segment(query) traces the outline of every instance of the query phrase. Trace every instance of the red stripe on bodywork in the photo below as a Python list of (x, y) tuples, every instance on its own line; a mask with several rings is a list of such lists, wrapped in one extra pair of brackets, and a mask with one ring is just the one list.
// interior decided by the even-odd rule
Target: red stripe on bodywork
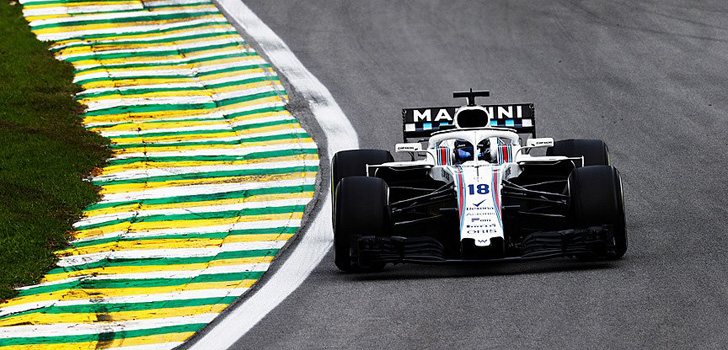
[(459, 198), (458, 203), (459, 207), (459, 211), (462, 215), (464, 204), (464, 199), (465, 195), (464, 188), (464, 183), (463, 179), (462, 172), (458, 170), (457, 174), (458, 178), (458, 186)]
[(493, 173), (493, 188), (492, 190), (494, 202), (494, 210), (496, 211), (496, 215), (501, 224), (502, 224), (501, 210), (500, 202), (499, 185), (499, 170), (498, 170)]

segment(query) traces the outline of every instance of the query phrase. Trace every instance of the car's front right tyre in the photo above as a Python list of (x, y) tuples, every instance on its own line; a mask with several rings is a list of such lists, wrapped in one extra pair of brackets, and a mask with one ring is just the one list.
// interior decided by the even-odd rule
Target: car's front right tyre
[(343, 178), (336, 187), (335, 193), (334, 226), (334, 236), (335, 264), (341, 270), (347, 272), (361, 272), (377, 270), (381, 269), (385, 264), (369, 264), (365, 265), (359, 264), (358, 259), (352, 254), (356, 247), (356, 240), (362, 236), (381, 236), (388, 235), (391, 229), (391, 221), (389, 205), (389, 189), (385, 181), (379, 178), (363, 176), (352, 176)]
[(609, 225), (612, 229), (614, 250), (606, 253), (605, 258), (612, 260), (621, 258), (627, 251), (627, 238), (621, 178), (616, 168), (606, 165), (592, 165), (574, 169), (568, 178), (569, 194), (569, 216), (576, 228), (585, 228), (593, 226)]

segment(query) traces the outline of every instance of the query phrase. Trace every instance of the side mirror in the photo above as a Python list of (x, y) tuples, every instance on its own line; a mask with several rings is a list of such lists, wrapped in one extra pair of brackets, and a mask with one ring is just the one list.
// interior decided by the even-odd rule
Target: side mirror
[(395, 152), (417, 152), (422, 151), (422, 145), (419, 143), (400, 143), (395, 145)]
[(532, 148), (541, 147), (553, 147), (554, 143), (554, 139), (552, 138), (532, 138), (527, 140), (526, 147)]

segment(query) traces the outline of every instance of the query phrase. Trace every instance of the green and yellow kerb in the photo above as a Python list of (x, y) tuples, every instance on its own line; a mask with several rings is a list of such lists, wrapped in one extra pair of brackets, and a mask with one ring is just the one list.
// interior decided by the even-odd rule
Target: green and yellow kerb
[(40, 40), (49, 41), (56, 57), (75, 66), (75, 82), (84, 89), (75, 97), (85, 107), (84, 126), (109, 138), (114, 155), (100, 174), (95, 175), (91, 181), (100, 188), (101, 201), (87, 208), (82, 219), (76, 223), (71, 246), (56, 253), (60, 260), (38, 285), (21, 288), (19, 295), (0, 306), (0, 349), (93, 349), (100, 348), (167, 349), (180, 345), (252, 286), (268, 268), (275, 254), (298, 230), (305, 207), (313, 196), (319, 162), (316, 144), (286, 108), (287, 94), (272, 67), (250, 47), (209, 0), (21, 0), (25, 17)]

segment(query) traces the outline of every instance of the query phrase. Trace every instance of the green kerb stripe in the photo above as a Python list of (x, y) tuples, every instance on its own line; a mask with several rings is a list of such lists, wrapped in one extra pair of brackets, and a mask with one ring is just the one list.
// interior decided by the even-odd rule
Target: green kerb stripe
[(53, 0), (49, 1), (27, 2), (23, 5), (29, 7), (29, 6), (38, 5), (47, 5), (54, 4), (63, 5), (69, 3), (75, 4), (76, 3), (93, 2), (93, 0)]
[(137, 311), (143, 311), (161, 309), (168, 309), (172, 308), (213, 305), (227, 305), (235, 301), (237, 297), (233, 297), (206, 298), (179, 300), (168, 300), (160, 302), (120, 303), (96, 303), (80, 305), (56, 306), (49, 306), (11, 314), (0, 317), (0, 320), (3, 320), (34, 313), (53, 314), (70, 314), (93, 313), (107, 313)]
[[(253, 115), (262, 113), (279, 112), (285, 111), (287, 109), (281, 105), (277, 105), (275, 106), (262, 108), (251, 110), (245, 110), (226, 114), (221, 118), (215, 118), (211, 119), (201, 118), (185, 119), (185, 121), (192, 121), (197, 120), (201, 121), (216, 120), (227, 120), (232, 121), (240, 117)], [(161, 120), (159, 121), (151, 121), (147, 123), (151, 124), (156, 123), (165, 123), (170, 121)], [(275, 104), (284, 103), (281, 101), (276, 101)], [(266, 102), (267, 105), (271, 102)], [(255, 125), (253, 124), (247, 124), (250, 125)]]
[(162, 334), (190, 332), (196, 332), (208, 324), (202, 323), (200, 324), (191, 324), (139, 330), (121, 331), (110, 333), (93, 334), (83, 335), (70, 335), (46, 337), (10, 338), (0, 339), (0, 346), (40, 344), (65, 343), (90, 342), (103, 340), (108, 341), (114, 339), (118, 339), (139, 337)]
[(233, 251), (222, 252), (212, 256), (181, 258), (158, 258), (136, 259), (111, 259), (67, 267), (61, 267), (53, 269), (48, 273), (49, 275), (98, 268), (109, 268), (125, 266), (125, 267), (136, 266), (160, 266), (203, 263), (208, 263), (212, 261), (246, 258), (274, 256), (278, 253), (279, 249), (275, 248), (269, 249)]
[(168, 32), (175, 31), (182, 31), (188, 29), (196, 29), (213, 26), (228, 25), (230, 24), (223, 18), (218, 20), (212, 19), (208, 19), (204, 22), (161, 29), (156, 29), (152, 31), (132, 31), (120, 33), (109, 33), (89, 34), (79, 35), (78, 37), (62, 40), (60, 41), (69, 41), (78, 42), (78, 40), (85, 40), (90, 41), (102, 39), (116, 39), (133, 36), (141, 34), (158, 34), (163, 35)]
[(183, 156), (161, 157), (137, 157), (124, 159), (110, 160), (107, 164), (112, 165), (128, 164), (140, 162), (150, 162), (157, 163), (172, 162), (195, 161), (226, 161), (249, 160), (268, 158), (289, 156), (307, 154), (317, 154), (318, 150), (315, 148), (309, 148), (307, 149), (294, 149), (278, 151), (260, 152), (243, 155), (227, 156)]
[(73, 21), (35, 25), (31, 23), (31, 27), (33, 30), (37, 30), (49, 28), (59, 28), (73, 26), (77, 26), (97, 24), (114, 24), (140, 22), (147, 22), (164, 20), (187, 19), (211, 15), (223, 16), (217, 11), (201, 11), (199, 12), (185, 12), (173, 14), (159, 15), (155, 15), (153, 11), (145, 15), (136, 16), (132, 17), (89, 20)]
[[(270, 67), (266, 65), (253, 64), (253, 65), (242, 66), (225, 68), (203, 72), (197, 72), (193, 75), (184, 74), (164, 75), (151, 75), (117, 76), (91, 77), (84, 79), (77, 80), (76, 83), (80, 85), (88, 84), (94, 82), (104, 81), (133, 80), (171, 79), (199, 78), (211, 75), (224, 73), (237, 72), (244, 72), (250, 70)], [(204, 90), (204, 87), (212, 87), (212, 84), (207, 86), (201, 87), (173, 88), (167, 91), (192, 90)], [(165, 91), (163, 87), (162, 89), (155, 88), (153, 89), (133, 89), (134, 90), (157, 92), (155, 91)], [(116, 93), (131, 91), (132, 89), (128, 90), (111, 90)], [(271, 75), (272, 78), (277, 79), (276, 76)], [(253, 78), (257, 80), (261, 78)]]
[[(50, 0), (46, 1), (30, 2), (25, 3), (24, 7), (25, 6), (42, 5), (47, 5), (54, 4), (63, 5), (69, 3), (77, 3), (94, 2), (98, 2), (98, 0)], [(206, 1), (199, 3), (202, 4), (209, 4), (212, 2)], [(150, 7), (152, 6), (146, 5), (145, 6), (146, 8)]]
[(305, 210), (305, 206), (294, 205), (292, 206), (270, 207), (260, 208), (251, 208), (239, 210), (234, 210), (215, 212), (211, 212), (187, 214), (159, 215), (154, 215), (142, 217), (134, 217), (122, 219), (112, 220), (100, 223), (80, 226), (76, 227), (77, 230), (86, 230), (109, 226), (122, 223), (144, 223), (153, 222), (176, 221), (206, 220), (213, 219), (223, 219), (256, 215), (275, 214), (280, 214), (302, 212)]
[(208, 38), (212, 38), (220, 36), (225, 36), (238, 33), (230, 28), (230, 30), (207, 33), (184, 35), (167, 38), (153, 39), (125, 40), (114, 40), (90, 42), (90, 41), (77, 42), (66, 46), (51, 48), (51, 52), (58, 52), (69, 48), (84, 47), (91, 47), (95, 45), (119, 45), (117, 46), (130, 45), (155, 44), (177, 42), (181, 41)]
[(92, 181), (96, 185), (101, 185), (105, 186), (138, 183), (148, 183), (187, 180), (192, 180), (202, 178), (210, 178), (233, 177), (261, 175), (289, 174), (299, 172), (311, 172), (318, 171), (318, 166), (294, 166), (296, 167), (274, 168), (251, 169), (231, 170), (226, 170), (206, 172), (191, 173), (176, 175), (155, 176), (142, 178), (116, 180)]
[[(278, 101), (271, 103), (267, 101), (264, 105), (276, 104), (274, 106), (261, 108), (253, 110), (247, 110), (226, 114), (220, 112), (221, 116), (205, 117), (182, 118), (178, 117), (173, 117), (169, 119), (151, 120), (138, 123), (141, 124), (152, 124), (176, 122), (203, 121), (201, 122), (229, 121), (233, 121), (240, 117), (264, 113), (281, 112), (286, 111), (282, 101)], [(124, 125), (133, 124), (133, 122), (113, 122), (106, 124), (97, 124), (88, 128), (105, 128), (120, 125)], [(145, 145), (153, 145), (157, 143), (142, 143)], [(239, 138), (240, 142), (245, 142), (245, 138)], [(161, 144), (169, 143), (167, 141), (162, 141)], [(188, 141), (193, 143), (196, 141)], [(203, 143), (207, 141), (199, 141)]]
[(315, 189), (314, 185), (303, 185), (299, 186), (293, 186), (275, 187), (244, 190), (198, 195), (179, 196), (139, 200), (116, 202), (102, 202), (91, 205), (85, 209), (87, 211), (129, 205), (152, 205), (159, 204), (186, 203), (226, 199), (241, 198), (258, 195), (277, 194), (299, 192), (309, 192)]
[(98, 53), (87, 55), (64, 58), (63, 61), (73, 62), (87, 60), (97, 60), (101, 61), (106, 60), (124, 58), (149, 57), (162, 56), (179, 55), (210, 50), (232, 47), (239, 47), (243, 49), (240, 42), (232, 42), (228, 43), (189, 48), (184, 48), (150, 51), (138, 51), (109, 53)]
[(115, 185), (136, 183), (163, 182), (169, 181), (188, 180), (203, 178), (210, 178), (231, 177), (244, 176), (261, 175), (284, 174), (299, 172), (309, 172), (318, 171), (318, 166), (294, 166), (296, 167), (274, 168), (250, 169), (216, 171), (192, 173), (178, 175), (156, 176), (143, 178), (119, 180), (93, 181), (94, 185)]
[(293, 234), (298, 231), (298, 226), (291, 226), (287, 227), (282, 227), (240, 230), (235, 230), (223, 232), (203, 233), (179, 234), (162, 235), (158, 236), (132, 237), (113, 237), (94, 240), (82, 241), (71, 243), (71, 247), (78, 248), (113, 242), (142, 241), (148, 240), (171, 239), (198, 239), (202, 238), (211, 239), (219, 239), (233, 236), (244, 235), (267, 234)]
[[(237, 58), (257, 56), (257, 54), (253, 52), (240, 52), (224, 53), (207, 57), (191, 58), (186, 57), (182, 60), (171, 62), (166, 61), (135, 63), (116, 63), (112, 64), (101, 62), (87, 68), (81, 68), (76, 70), (77, 73), (91, 71), (95, 70), (104, 71), (115, 69), (164, 66), (175, 65), (181, 65), (199, 63), (230, 58)], [(270, 67), (270, 65), (261, 64), (260, 67)]]
[(0, 320), (36, 313), (51, 314), (111, 313), (116, 312), (142, 311), (185, 307), (223, 305), (228, 305), (236, 300), (238, 297), (220, 297), (218, 298), (207, 298), (180, 300), (169, 300), (161, 302), (121, 303), (96, 303), (81, 305), (59, 306), (49, 306), (8, 315), (0, 317)]
[(292, 140), (311, 137), (310, 135), (304, 132), (292, 132), (294, 133), (289, 133), (277, 135), (246, 138), (234, 140), (212, 141), (204, 141), (200, 142), (190, 141), (175, 142), (155, 143), (140, 143), (118, 144), (111, 144), (109, 148), (116, 149), (123, 149), (143, 147), (147, 148), (151, 148), (177, 146), (208, 145), (227, 145), (242, 144), (254, 142), (271, 141), (288, 139)]
[[(200, 3), (196, 2), (194, 3), (185, 3), (163, 4), (153, 4), (144, 3), (144, 9), (159, 9), (174, 8), (181, 7), (183, 8), (209, 5), (213, 4), (208, 2), (207, 3), (203, 2)], [(114, 10), (114, 13), (120, 12), (137, 11), (141, 10)]]
[[(208, 3), (193, 3), (189, 4), (183, 3), (179, 3), (177, 4), (166, 4), (154, 5), (144, 4), (143, 7), (124, 9), (114, 9), (110, 11), (87, 12), (82, 14), (89, 14), (112, 13), (116, 14), (119, 13), (130, 13), (135, 12), (154, 13), (147, 10), (152, 9), (161, 10), (175, 8), (188, 8), (202, 6), (208, 6), (212, 4)], [(34, 17), (37, 15), (31, 15), (28, 17)], [(33, 3), (29, 6), (35, 5), (37, 3)]]
[(258, 271), (247, 271), (249, 272), (210, 274), (205, 274), (199, 275), (193, 278), (163, 278), (141, 279), (102, 279), (98, 280), (90, 279), (81, 279), (68, 282), (43, 286), (22, 290), (18, 293), (19, 297), (54, 292), (69, 289), (108, 289), (131, 288), (148, 288), (174, 286), (179, 286), (188, 284), (216, 282), (251, 280), (256, 280), (260, 278), (264, 272)]
[[(262, 77), (258, 77), (238, 80), (200, 86), (190, 87), (175, 87), (161, 88), (157, 87), (153, 88), (139, 88), (119, 90), (111, 90), (100, 92), (95, 92), (83, 94), (78, 94), (76, 97), (77, 100), (115, 95), (119, 95), (119, 98), (131, 95), (142, 95), (148, 93), (153, 93), (179, 91), (205, 91), (209, 89), (221, 88), (247, 84), (265, 81), (279, 81), (278, 76), (264, 76)], [(260, 68), (260, 65), (253, 65), (251, 66), (244, 66), (251, 68)], [(115, 80), (120, 78), (111, 78)], [(165, 121), (156, 121), (160, 123)], [(127, 79), (125, 76), (123, 79)]]
[[(119, 143), (119, 141), (128, 138), (148, 138), (170, 136), (196, 135), (200, 137), (222, 133), (227, 133), (245, 130), (249, 130), (280, 125), (290, 125), (288, 124), (298, 125), (297, 120), (291, 116), (290, 118), (268, 122), (240, 125), (229, 128), (219, 129), (209, 129), (197, 130), (193, 129), (188, 131), (166, 132), (160, 132), (137, 134), (128, 134), (108, 136), (114, 143)], [(103, 128), (91, 127), (90, 130), (99, 130), (103, 131)], [(111, 161), (113, 164), (114, 160)]]
[(84, 116), (95, 116), (110, 115), (128, 113), (140, 113), (144, 112), (149, 113), (176, 110), (189, 110), (212, 109), (238, 103), (251, 101), (274, 96), (279, 96), (283, 93), (275, 90), (271, 91), (219, 100), (214, 102), (194, 104), (156, 104), (133, 106), (114, 107), (86, 112)]

